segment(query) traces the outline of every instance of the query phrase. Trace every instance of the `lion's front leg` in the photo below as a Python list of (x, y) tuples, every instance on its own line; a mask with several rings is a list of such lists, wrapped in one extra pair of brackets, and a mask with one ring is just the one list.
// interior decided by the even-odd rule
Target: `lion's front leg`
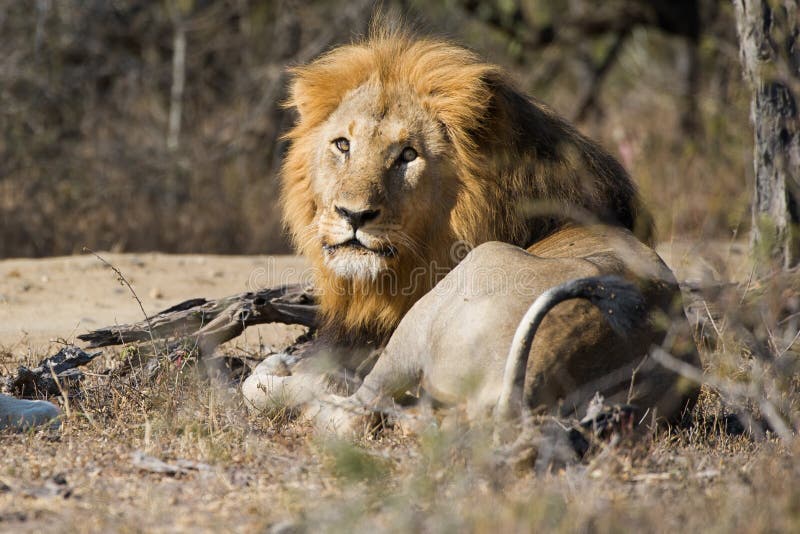
[(311, 421), (318, 432), (337, 435), (346, 438), (356, 438), (362, 436), (372, 428), (378, 412), (358, 400), (355, 396), (345, 397), (332, 394), (327, 391), (327, 383), (324, 376), (300, 373), (288, 376), (278, 376), (261, 372), (252, 374), (242, 385), (242, 392), (249, 409), (254, 412), (272, 414), (282, 411), (288, 411), (297, 414), (298, 419)]
[(340, 367), (332, 358), (328, 346), (316, 339), (298, 346), (296, 351), (271, 354), (260, 363), (242, 385), (242, 392), (249, 409), (260, 412), (279, 410), (297, 410), (324, 393), (347, 389), (347, 379), (337, 380), (341, 375), (352, 379), (352, 373), (340, 372)]
[(302, 417), (312, 422), (316, 431), (328, 435), (335, 435), (341, 438), (350, 439), (358, 439), (371, 433), (379, 423), (381, 418), (381, 411), (372, 408), (359, 401), (355, 396), (345, 397), (328, 394), (309, 403), (303, 411)]

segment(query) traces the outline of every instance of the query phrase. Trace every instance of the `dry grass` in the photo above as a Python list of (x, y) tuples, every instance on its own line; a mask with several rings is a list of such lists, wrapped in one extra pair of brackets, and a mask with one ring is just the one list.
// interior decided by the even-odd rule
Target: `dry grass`
[[(0, 434), (4, 456), (0, 468), (0, 530), (33, 531), (54, 527), (60, 531), (187, 531), (191, 530), (358, 531), (607, 531), (642, 529), (649, 531), (796, 531), (800, 524), (800, 466), (795, 459), (800, 441), (781, 442), (772, 435), (730, 435), (721, 429), (732, 405), (707, 386), (689, 427), (652, 435), (622, 447), (602, 449), (580, 463), (537, 472), (498, 463), (486, 434), (433, 420), (413, 435), (398, 427), (357, 444), (320, 440), (310, 429), (279, 414), (271, 419), (247, 414), (236, 389), (214, 384), (196, 366), (172, 366), (149, 384), (94, 375), (86, 380), (83, 395), (72, 400), (60, 433)], [(731, 315), (717, 316), (714, 324), (722, 335), (711, 335), (704, 354), (709, 373), (747, 383), (760, 383), (770, 400), (798, 400), (796, 389), (772, 362), (748, 356)], [(158, 474), (141, 469), (132, 456), (139, 451), (172, 464), (187, 459), (201, 464), (178, 474)], [(767, 298), (751, 280), (753, 298), (742, 305), (759, 308)], [(119, 354), (109, 354), (99, 368), (121, 359)], [(8, 364), (15, 356), (7, 352), (0, 359)], [(781, 329), (768, 329), (777, 340)], [(31, 361), (42, 355), (29, 354), (23, 359)], [(227, 348), (231, 352), (253, 347)]]
[[(60, 2), (47, 9), (30, 2), (15, 2), (0, 19), (0, 57), (0, 85), (9, 89), (0, 93), (0, 175), (0, 257), (45, 256), (77, 253), (85, 246), (96, 250), (213, 253), (281, 253), (290, 251), (280, 226), (277, 173), (286, 145), (280, 138), (296, 118), (279, 104), (286, 98), (287, 66), (303, 63), (333, 45), (345, 43), (365, 28), (372, 10), (331, 0), (307, 3), (243, 0), (235, 2), (200, 2), (186, 22), (189, 27), (183, 126), (179, 148), (172, 152), (166, 145), (174, 24), (164, 3)], [(748, 122), (749, 96), (740, 78), (735, 42), (718, 28), (709, 28), (700, 50), (701, 78), (697, 91), (697, 120), (703, 130), (690, 137), (679, 125), (686, 89), (681, 85), (682, 41), (651, 29), (637, 29), (599, 94), (599, 112), (577, 126), (621, 159), (640, 185), (646, 202), (653, 208), (661, 240), (678, 235), (726, 237), (749, 226), (748, 204), (751, 194), (752, 131)], [(606, 47), (607, 39), (587, 38), (583, 50), (557, 46), (517, 58), (507, 38), (455, 8), (452, 1), (386, 3), (414, 5), (424, 28), (454, 38), (508, 69), (523, 89), (571, 119), (588, 81), (578, 58)], [(724, 28), (734, 28), (730, 5), (719, 23)]]

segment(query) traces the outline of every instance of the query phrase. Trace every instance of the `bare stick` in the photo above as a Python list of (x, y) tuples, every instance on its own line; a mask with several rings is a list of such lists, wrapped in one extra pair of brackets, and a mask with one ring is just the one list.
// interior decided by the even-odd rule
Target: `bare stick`
[(6, 381), (5, 389), (13, 395), (25, 398), (34, 398), (41, 394), (50, 395), (56, 395), (61, 394), (66, 397), (65, 389), (70, 390), (82, 379), (84, 373), (77, 368), (87, 364), (95, 359), (101, 352), (87, 353), (76, 347), (67, 345), (56, 354), (43, 360), (34, 368), (20, 366), (14, 375)]
[[(155, 339), (152, 334), (152, 325), (141, 300), (127, 279), (118, 268), (106, 260), (97, 253), (87, 247), (83, 247), (83, 250), (90, 253), (100, 260), (105, 265), (113, 270), (116, 275), (119, 282), (127, 287), (135, 301), (136, 301), (147, 323), (150, 340), (152, 345), (153, 353), (157, 352), (155, 344)], [(79, 336), (80, 339), (83, 339)]]
[(202, 298), (190, 299), (160, 312), (137, 323), (111, 326), (80, 335), (78, 339), (88, 342), (90, 347), (98, 347), (145, 341), (149, 339), (171, 339), (176, 342), (198, 347), (202, 355), (209, 355), (216, 346), (240, 335), (248, 326), (267, 323), (297, 324), (314, 328), (317, 324), (317, 307), (315, 297), (311, 290), (300, 285), (288, 285), (252, 292), (246, 292), (215, 300), (207, 300)]

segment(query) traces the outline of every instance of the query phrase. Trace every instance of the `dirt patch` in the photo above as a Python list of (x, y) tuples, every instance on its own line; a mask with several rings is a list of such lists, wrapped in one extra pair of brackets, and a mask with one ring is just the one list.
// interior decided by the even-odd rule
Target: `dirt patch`
[[(0, 344), (15, 353), (44, 352), (54, 340), (73, 341), (77, 334), (105, 326), (141, 320), (142, 311), (128, 289), (119, 283), (114, 272), (93, 255), (41, 259), (16, 259), (0, 261)], [(157, 312), (183, 300), (196, 297), (217, 298), (240, 292), (287, 283), (296, 283), (309, 275), (304, 260), (294, 256), (233, 256), (100, 253), (103, 258), (118, 268), (130, 282), (148, 315)], [(268, 325), (259, 329), (248, 330), (248, 336), (261, 334), (272, 340), (284, 328)]]
[[(520, 471), (498, 464), (486, 433), (454, 426), (437, 415), (413, 431), (401, 425), (356, 444), (325, 441), (283, 415), (248, 414), (235, 387), (213, 386), (196, 367), (168, 367), (153, 382), (119, 384), (100, 374), (87, 373), (84, 394), (61, 406), (67, 414), (59, 432), (0, 435), (0, 531), (164, 531), (375, 532), (464, 531), (468, 532), (645, 530), (790, 531), (798, 524), (799, 443), (781, 443), (768, 435), (760, 439), (727, 435), (719, 430), (724, 412), (719, 394), (705, 389), (691, 426), (645, 437), (635, 444), (598, 451), (578, 465), (556, 466), (547, 472)], [(52, 352), (51, 341), (112, 323), (139, 320), (142, 310), (110, 270), (92, 256), (0, 261), (0, 350), (0, 370), (18, 360), (30, 363)], [(294, 257), (242, 257), (105, 254), (131, 281), (148, 314), (190, 297), (219, 297), (253, 288), (301, 280), (304, 262)], [(662, 251), (682, 279), (694, 273), (704, 280), (731, 276), (716, 266), (737, 265), (738, 273), (749, 273), (744, 256), (738, 250), (674, 243)], [(248, 331), (238, 342), (263, 355), (269, 340), (279, 345), (297, 334), (290, 328), (269, 325)], [(739, 346), (706, 348), (707, 362), (720, 361), (725, 353), (742, 360)], [(118, 349), (106, 349), (98, 371), (120, 354)]]

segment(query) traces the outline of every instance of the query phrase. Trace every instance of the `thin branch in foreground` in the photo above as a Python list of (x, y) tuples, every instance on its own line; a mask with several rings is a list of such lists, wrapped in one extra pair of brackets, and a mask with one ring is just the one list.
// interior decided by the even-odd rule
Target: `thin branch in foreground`
[[(147, 323), (151, 341), (153, 353), (158, 353), (155, 344), (155, 339), (152, 334), (152, 326), (149, 318), (140, 299), (130, 283), (118, 268), (106, 260), (97, 253), (87, 247), (83, 247), (83, 251), (91, 253), (105, 265), (113, 270), (116, 275), (119, 282), (127, 287), (132, 296), (137, 303)], [(82, 339), (80, 335), (78, 339)]]
[(703, 373), (703, 371), (691, 365), (676, 358), (659, 346), (654, 346), (651, 350), (651, 355), (655, 361), (664, 367), (682, 376), (699, 384), (706, 384), (733, 398), (753, 401), (758, 404), (762, 414), (772, 429), (784, 443), (790, 443), (794, 440), (795, 431), (789, 427), (775, 404), (765, 397), (760, 389), (751, 385), (744, 385)]

